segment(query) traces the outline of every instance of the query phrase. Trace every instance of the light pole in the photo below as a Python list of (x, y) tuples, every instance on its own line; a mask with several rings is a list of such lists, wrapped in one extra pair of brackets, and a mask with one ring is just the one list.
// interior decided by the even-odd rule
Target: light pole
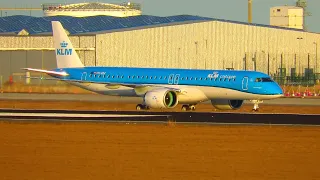
[[(300, 41), (298, 42), (299, 46), (299, 71), (298, 72), (300, 73), (301, 68), (300, 64), (301, 66), (301, 59), (300, 46)], [(302, 37), (298, 37), (297, 40), (302, 40), (303, 38)]]
[(317, 61), (318, 57), (317, 58), (318, 54), (317, 52), (318, 48), (317, 49), (318, 45), (317, 42), (313, 42), (314, 45), (315, 43), (315, 54), (316, 52), (315, 56), (316, 54), (315, 61), (315, 73), (317, 73), (317, 70), (318, 66), (316, 65), (318, 65)]

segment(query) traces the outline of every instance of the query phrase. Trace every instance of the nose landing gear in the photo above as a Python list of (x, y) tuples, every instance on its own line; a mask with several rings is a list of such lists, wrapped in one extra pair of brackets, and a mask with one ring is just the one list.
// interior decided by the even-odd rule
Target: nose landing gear
[(259, 100), (250, 100), (253, 104), (254, 105), (252, 111), (259, 111), (259, 103), (263, 103), (263, 101)]

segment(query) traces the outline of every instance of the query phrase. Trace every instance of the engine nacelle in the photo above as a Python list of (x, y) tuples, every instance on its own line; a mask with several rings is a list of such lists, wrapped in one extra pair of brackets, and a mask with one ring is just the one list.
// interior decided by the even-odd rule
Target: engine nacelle
[(219, 99), (215, 100), (211, 100), (211, 104), (217, 109), (222, 110), (236, 110), (240, 108), (243, 104), (244, 100), (228, 100)]
[(153, 90), (146, 93), (144, 97), (144, 101), (145, 105), (151, 108), (173, 108), (178, 104), (178, 100), (176, 92), (166, 89), (156, 89), (158, 90)]

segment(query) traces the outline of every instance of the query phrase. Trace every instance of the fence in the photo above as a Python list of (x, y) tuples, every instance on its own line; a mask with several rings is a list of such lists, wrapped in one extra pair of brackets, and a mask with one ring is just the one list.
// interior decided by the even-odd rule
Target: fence
[(320, 74), (309, 73), (305, 74), (306, 73), (301, 74), (297, 74), (290, 76), (286, 76), (285, 74), (281, 75), (281, 72), (280, 74), (274, 75), (272, 77), (279, 85), (283, 85), (288, 86), (288, 85), (295, 86), (312, 86), (317, 85), (319, 84)]

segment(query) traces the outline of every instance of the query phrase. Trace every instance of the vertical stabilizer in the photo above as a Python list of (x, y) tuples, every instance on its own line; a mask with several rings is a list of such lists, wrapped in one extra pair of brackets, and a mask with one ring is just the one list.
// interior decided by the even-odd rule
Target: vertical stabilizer
[(58, 68), (65, 68), (80, 67), (84, 67), (84, 66), (80, 60), (73, 46), (64, 29), (59, 21), (52, 21), (53, 38), (57, 65)]

